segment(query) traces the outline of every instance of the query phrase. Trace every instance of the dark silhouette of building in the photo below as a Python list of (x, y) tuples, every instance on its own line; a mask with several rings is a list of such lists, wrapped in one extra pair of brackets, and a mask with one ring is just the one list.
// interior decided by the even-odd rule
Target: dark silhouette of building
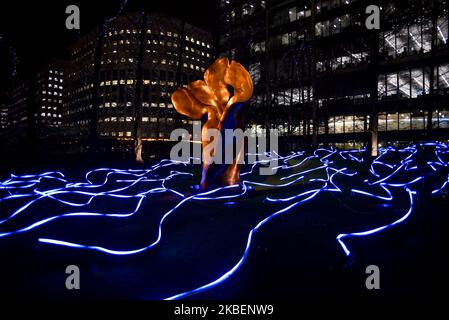
[(49, 143), (51, 139), (55, 140), (61, 137), (60, 128), (62, 124), (62, 113), (64, 86), (64, 63), (59, 61), (52, 61), (45, 66), (37, 75), (30, 80), (22, 81), (16, 80), (16, 83), (9, 92), (2, 106), (2, 129), (4, 133), (4, 138), (9, 145), (16, 145), (25, 143), (38, 147), (49, 147)]
[(65, 89), (64, 76), (65, 78), (65, 63), (59, 61), (50, 63), (38, 73), (34, 86), (34, 95), (33, 93), (34, 103), (33, 118), (36, 138), (37, 137), (42, 140), (54, 137), (59, 137), (62, 124), (62, 111)]
[(7, 95), (6, 91), (1, 91), (0, 94), (0, 136), (2, 136), (7, 128), (8, 122), (8, 110), (7, 99)]
[(26, 81), (14, 86), (9, 93), (6, 105), (7, 113), (7, 124), (4, 136), (7, 140), (9, 144), (19, 144), (24, 142), (29, 137), (30, 129), (30, 89), (29, 82)]

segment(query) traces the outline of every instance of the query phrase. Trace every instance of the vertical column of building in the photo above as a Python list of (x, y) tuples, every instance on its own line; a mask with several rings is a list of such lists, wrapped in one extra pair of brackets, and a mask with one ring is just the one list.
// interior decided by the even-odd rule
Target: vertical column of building
[(378, 63), (379, 41), (379, 32), (376, 30), (371, 30), (371, 39), (370, 60), (369, 73), (370, 79), (369, 83), (370, 91), (370, 122), (369, 127), (370, 137), (367, 150), (373, 157), (377, 156), (378, 152), (378, 86), (378, 71), (379, 67)]
[(265, 92), (265, 118), (266, 136), (269, 137), (269, 131), (272, 127), (272, 119), (271, 115), (272, 109), (272, 96), (270, 84), (271, 77), (270, 70), (270, 53), (271, 49), (270, 36), (270, 10), (271, 2), (270, 0), (266, 0), (264, 15), (265, 44), (264, 63)]
[(95, 152), (97, 148), (98, 144), (98, 113), (99, 101), (100, 79), (100, 73), (102, 57), (103, 43), (105, 32), (106, 25), (102, 25), (95, 41), (94, 62), (93, 71), (92, 94), (90, 102), (90, 106), (88, 114), (90, 115), (89, 118), (89, 132), (90, 152)]
[(431, 139), (433, 135), (432, 134), (433, 130), (432, 121), (432, 117), (434, 110), (435, 99), (434, 94), (435, 69), (435, 46), (437, 38), (437, 26), (438, 14), (437, 10), (440, 9), (435, 1), (432, 1), (431, 6), (431, 33), (430, 56), (431, 54), (430, 63), (430, 73), (429, 78), (430, 82), (429, 93), (431, 100), (428, 106), (427, 110), (428, 114), (427, 121), (427, 135), (428, 139)]
[(137, 162), (141, 163), (143, 162), (142, 153), (142, 127), (141, 129), (142, 121), (142, 96), (143, 74), (143, 64), (146, 41), (147, 20), (147, 16), (146, 12), (142, 12), (141, 23), (139, 39), (139, 48), (137, 60), (136, 80), (134, 102), (134, 146), (135, 158)]
[[(315, 96), (316, 88), (316, 49), (315, 28), (316, 14), (317, 8), (315, 0), (311, 0), (311, 27), (312, 33), (311, 38), (312, 36), (311, 47), (311, 58), (310, 62), (311, 66), (311, 89)], [(318, 145), (318, 102), (314, 96), (312, 103), (312, 146), (316, 148)]]

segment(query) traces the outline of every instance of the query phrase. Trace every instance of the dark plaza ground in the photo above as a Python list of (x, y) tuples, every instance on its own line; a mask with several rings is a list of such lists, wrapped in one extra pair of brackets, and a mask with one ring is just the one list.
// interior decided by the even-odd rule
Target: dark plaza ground
[[(423, 299), (440, 297), (449, 283), (446, 270), (449, 252), (449, 227), (447, 186), (434, 195), (430, 191), (438, 189), (447, 178), (447, 153), (440, 155), (446, 166), (436, 167), (436, 173), (426, 163), (434, 160), (434, 149), (427, 149), (411, 156), (410, 168), (417, 166), (416, 170), (398, 172), (384, 182), (394, 184), (403, 184), (419, 177), (424, 178), (404, 187), (391, 187), (393, 201), (388, 201), (354, 193), (350, 189), (362, 189), (366, 179), (373, 181), (379, 179), (369, 172), (371, 161), (360, 162), (346, 156), (346, 161), (336, 153), (329, 158), (331, 167), (348, 168), (348, 172), (357, 172), (356, 176), (335, 175), (333, 182), (342, 192), (320, 192), (316, 197), (272, 218), (254, 233), (246, 259), (229, 278), (205, 291), (184, 297), (188, 299), (332, 299), (377, 298), (388, 301), (399, 299)], [(187, 201), (163, 222), (161, 242), (147, 251), (130, 255), (118, 255), (39, 242), (40, 237), (122, 250), (141, 248), (156, 240), (161, 216), (181, 201), (178, 196), (165, 192), (146, 195), (138, 211), (127, 218), (95, 217), (65, 217), (51, 221), (26, 232), (0, 237), (2, 288), (0, 295), (4, 298), (83, 298), (164, 299), (199, 287), (217, 279), (234, 267), (244, 254), (249, 232), (261, 221), (293, 202), (268, 202), (267, 198), (287, 198), (321, 186), (319, 179), (326, 179), (326, 172), (318, 170), (306, 174), (304, 179), (283, 188), (256, 186), (243, 195), (232, 199)], [(85, 211), (109, 214), (134, 211), (136, 199), (105, 198), (99, 195), (87, 206), (75, 209), (48, 197), (40, 200), (12, 219), (0, 224), (0, 233), (18, 230), (46, 218), (64, 213)], [(146, 177), (166, 177), (174, 169), (194, 175), (182, 175), (166, 181), (165, 188), (174, 189), (187, 196), (200, 191), (190, 188), (199, 183), (200, 167), (178, 165), (157, 170)], [(340, 234), (369, 230), (388, 225), (404, 216), (410, 206), (405, 188), (415, 190), (412, 214), (402, 222), (378, 233), (363, 237), (349, 238), (344, 241), (352, 255), (346, 256), (336, 237)], [(286, 183), (280, 178), (320, 166), (324, 163), (316, 158), (296, 167), (278, 171), (275, 176), (261, 177), (256, 171), (243, 179), (271, 184)], [(69, 265), (78, 265), (81, 273), (81, 290), (67, 290), (65, 268)], [(381, 290), (367, 290), (365, 267), (376, 264), (380, 270)], [(394, 167), (376, 168), (381, 177), (390, 175), (410, 153), (393, 152), (385, 161)], [(92, 168), (60, 166), (68, 182), (86, 182), (84, 174)], [(2, 220), (29, 200), (0, 201)], [(44, 179), (30, 189), (49, 190), (66, 185), (59, 181)], [(126, 191), (135, 194), (148, 190), (148, 185), (140, 183)], [(22, 168), (20, 174), (42, 173), (47, 168), (28, 170)], [(313, 153), (305, 154), (287, 162), (293, 166)], [(103, 186), (108, 190), (124, 184), (117, 180)], [(222, 192), (218, 196), (236, 195), (240, 189)], [(73, 195), (69, 201), (84, 202), (85, 197)], [(380, 188), (365, 188), (370, 193), (382, 195)], [(148, 169), (155, 162), (134, 168), (138, 170)], [(92, 176), (94, 184), (104, 178)], [(324, 151), (318, 151), (321, 159), (328, 154)], [(245, 173), (252, 167), (248, 166), (241, 170)], [(4, 175), (1, 180), (5, 182), (10, 176)], [(354, 153), (357, 159), (363, 159), (360, 154)], [(120, 168), (132, 168), (122, 163)]]

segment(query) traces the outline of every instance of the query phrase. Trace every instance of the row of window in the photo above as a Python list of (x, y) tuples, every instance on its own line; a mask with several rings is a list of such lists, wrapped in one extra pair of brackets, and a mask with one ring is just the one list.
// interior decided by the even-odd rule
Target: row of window
[[(149, 107), (158, 108), (156, 107), (163, 108), (173, 108), (173, 105), (170, 103), (157, 103), (151, 102), (153, 103), (143, 102), (142, 105), (144, 107)], [(99, 107), (100, 109), (105, 108), (110, 108), (123, 107), (124, 105), (119, 104), (121, 103), (113, 102), (105, 102), (104, 104), (100, 104)], [(132, 102), (128, 101), (127, 103), (126, 101), (126, 107), (130, 107), (132, 106)]]
[(316, 70), (319, 72), (329, 71), (333, 71), (341, 69), (352, 66), (360, 65), (364, 63), (368, 63), (369, 56), (368, 52), (360, 52), (356, 53), (350, 53), (350, 54), (333, 58), (326, 61), (318, 61), (316, 64)]
[(46, 106), (42, 106), (41, 109), (44, 110), (48, 109), (49, 110), (55, 110), (55, 112), (58, 108), (57, 107), (53, 107), (49, 106), (48, 107)]
[(43, 89), (42, 94), (47, 95), (45, 94), (51, 95), (58, 96), (62, 97), (62, 93), (59, 93), (55, 91), (53, 91), (53, 92), (44, 90)]
[[(395, 29), (383, 32), (380, 35), (380, 48), (381, 52), (388, 56), (396, 57), (410, 54), (414, 54), (418, 52), (428, 52), (431, 50), (432, 38), (432, 22), (430, 19), (426, 19), (414, 24), (408, 25)], [(437, 29), (435, 43), (436, 46), (446, 44), (448, 37), (448, 18), (447, 17), (440, 17), (435, 21)]]
[[(224, 18), (227, 23), (235, 21), (236, 19), (243, 18), (250, 15), (254, 14), (258, 9), (264, 9), (266, 5), (266, 1), (264, 0), (258, 0), (260, 1), (252, 0), (254, 1), (249, 1), (246, 3), (241, 4), (243, 5), (236, 7), (236, 5), (233, 9), (226, 13)], [(221, 4), (222, 9), (223, 8), (227, 8), (225, 7), (230, 4), (230, 2), (226, 0), (224, 0)]]
[(62, 118), (62, 115), (61, 114), (51, 113), (44, 113), (44, 112), (39, 116), (44, 117), (58, 118)]
[(118, 131), (120, 132), (114, 131), (110, 131), (112, 132), (107, 131), (105, 132), (100, 132), (100, 136), (107, 137), (111, 136), (114, 137), (124, 137), (128, 138), (132, 137), (132, 132), (130, 131)]
[[(421, 52), (427, 52), (431, 50), (432, 36), (432, 23), (431, 19), (421, 19), (407, 25), (380, 33), (380, 52), (388, 56), (399, 56)], [(355, 14), (346, 14), (335, 17), (329, 20), (321, 21), (315, 24), (315, 34), (319, 37), (324, 37), (341, 32), (346, 28), (352, 25), (362, 25), (363, 19), (361, 13)], [(437, 46), (446, 44), (449, 37), (448, 22), (447, 14), (441, 13), (441, 15), (435, 20), (436, 34), (435, 45)], [(273, 44), (286, 45), (295, 45), (297, 42), (305, 37), (306, 30), (298, 31), (294, 31), (273, 37)], [(302, 16), (308, 15), (307, 11), (291, 8), (289, 12), (291, 22)], [(265, 51), (265, 42), (250, 44), (250, 49), (252, 54)], [(288, 22), (284, 21), (280, 24)]]
[[(109, 59), (103, 60), (102, 59), (101, 64), (114, 64), (116, 65), (120, 63), (133, 63), (136, 61), (132, 58), (121, 58), (120, 60), (116, 59), (114, 60), (107, 58)], [(165, 65), (178, 65), (178, 62), (170, 59), (154, 59), (153, 58), (152, 63), (156, 65), (160, 64)], [(186, 68), (191, 68), (189, 69), (200, 71), (200, 70), (204, 72), (205, 68), (202, 66), (195, 65), (190, 63), (183, 63), (183, 67)], [(197, 61), (200, 62), (199, 58)]]
[[(427, 130), (427, 112), (421, 110), (417, 112), (405, 112), (388, 113), (382, 112), (378, 114), (378, 132), (395, 131), (418, 130)], [(352, 115), (350, 116), (333, 116), (328, 118), (328, 134), (359, 133), (368, 131), (369, 116), (358, 116)], [(289, 127), (288, 124), (281, 124), (276, 126), (282, 136), (290, 133), (287, 131), (290, 129), (293, 135), (311, 135), (313, 131), (313, 125), (311, 121), (306, 122), (304, 121), (298, 125)], [(432, 113), (432, 128), (437, 129), (449, 129), (449, 110), (438, 110)], [(318, 134), (325, 134), (325, 124), (322, 122), (319, 127)], [(253, 128), (254, 131), (263, 131), (262, 127), (254, 125)]]
[[(285, 23), (292, 22), (309, 17), (311, 16), (312, 12), (310, 3), (309, 5), (306, 5), (291, 7), (287, 9), (282, 9), (274, 13), (273, 18), (273, 25), (277, 26)], [(316, 9), (316, 13), (319, 14), (326, 11), (340, 6), (349, 4), (355, 0), (330, 0), (328, 1), (315, 1)], [(331, 24), (332, 27), (335, 24)]]
[[(133, 136), (131, 131), (105, 131), (100, 133), (101, 136), (105, 137), (124, 138), (129, 139)], [(155, 138), (153, 139), (148, 139), (154, 141), (158, 140), (169, 141), (168, 136), (169, 138), (169, 133), (165, 132), (160, 132), (158, 133), (153, 131), (146, 134), (145, 132), (143, 133), (144, 137), (144, 141), (145, 140), (149, 138)], [(162, 139), (156, 139), (158, 138), (156, 137), (160, 138)]]
[[(418, 68), (416, 69), (411, 69), (379, 76), (378, 85), (378, 89), (379, 97), (390, 96), (402, 96), (406, 98), (414, 98), (421, 95), (430, 93), (430, 68)], [(441, 90), (449, 89), (449, 64), (444, 64), (434, 68), (434, 89)]]
[(53, 70), (49, 70), (49, 73), (52, 74), (53, 74), (61, 76), (65, 75), (64, 74), (64, 72), (63, 71)]
[[(275, 105), (280, 106), (286, 106), (293, 105), (299, 103), (304, 103), (309, 102), (313, 100), (313, 92), (312, 88), (306, 87), (299, 88), (295, 88), (279, 91), (272, 93), (272, 97), (271, 100), (274, 101)], [(265, 96), (262, 94), (257, 94), (252, 97), (250, 102), (254, 106), (265, 106)]]
[(43, 97), (42, 100), (42, 102), (57, 103), (62, 103), (62, 100), (60, 99), (55, 99)]
[[(416, 130), (425, 130), (427, 126), (427, 113), (421, 110), (417, 112), (397, 113), (378, 113), (378, 130), (381, 131)], [(329, 129), (329, 134), (364, 132), (369, 120), (369, 117), (357, 116), (337, 116), (335, 117), (330, 117), (328, 121)], [(432, 113), (432, 127), (438, 129), (449, 128), (449, 110), (440, 110)], [(320, 127), (320, 133), (324, 133), (324, 127)]]
[[(115, 30), (108, 33), (108, 36), (118, 35), (129, 34), (137, 34), (139, 30), (135, 29), (122, 29), (118, 31), (116, 30)], [(193, 38), (195, 37), (190, 37), (186, 35), (185, 38), (186, 41), (189, 41), (194, 44), (208, 48), (210, 48), (211, 47), (209, 43), (204, 43), (206, 42)], [(168, 32), (161, 31), (155, 33), (161, 36), (166, 36), (176, 38), (178, 38), (178, 34), (173, 32), (167, 31)], [(155, 34), (151, 29), (147, 29), (147, 34)]]
[[(414, 98), (430, 93), (430, 85), (431, 71), (430, 67), (419, 68), (406, 70), (382, 75), (379, 75), (378, 82), (378, 94), (380, 99), (390, 96), (409, 98)], [(273, 96), (277, 105), (289, 105), (309, 101), (309, 93), (306, 86), (300, 89), (294, 88), (276, 92)], [(434, 67), (434, 74), (433, 87), (436, 93), (443, 93), (449, 91), (449, 64), (444, 64)], [(260, 63), (256, 63), (249, 66), (249, 71), (255, 84), (259, 82), (262, 72)], [(255, 95), (250, 102), (253, 104), (264, 104), (263, 96), (259, 96)], [(339, 57), (340, 63), (347, 63), (350, 61), (348, 57)], [(355, 58), (363, 60), (367, 57), (362, 53)], [(322, 70), (320, 62), (317, 62), (317, 69)], [(313, 94), (311, 91), (310, 98), (313, 98)]]
[[(186, 51), (205, 57), (210, 58), (210, 53), (199, 50), (197, 50), (193, 47), (185, 46), (185, 51)], [(175, 43), (168, 42), (166, 43), (163, 41), (159, 41), (153, 40), (153, 44), (157, 45), (158, 46), (164, 46), (165, 44), (169, 47), (173, 47), (176, 48), (179, 46)], [(122, 57), (121, 62), (125, 62), (127, 61), (132, 63), (134, 60), (133, 58), (129, 58), (127, 59), (123, 58)], [(108, 53), (117, 54), (123, 52), (120, 50), (114, 49)], [(176, 57), (178, 55), (177, 52), (174, 52), (168, 51), (167, 54), (171, 55)], [(156, 54), (157, 52), (156, 50), (152, 50), (152, 51), (147, 49), (146, 52), (148, 53), (152, 53)], [(148, 44), (151, 44), (150, 40), (148, 40)], [(117, 45), (116, 41), (115, 43), (114, 41), (113, 45)], [(192, 59), (196, 59), (193, 56)]]
[(62, 90), (63, 88), (62, 86), (58, 85), (54, 84), (56, 85), (54, 85), (50, 83), (46, 86), (49, 88), (59, 89)]
[[(177, 48), (178, 44), (175, 42), (160, 40), (152, 39), (154, 40), (147, 40), (147, 44), (153, 44), (159, 46), (159, 45)], [(120, 40), (111, 42), (113, 46), (122, 45), (138, 44), (139, 43), (135, 41), (131, 41), (126, 39), (127, 40)], [(199, 55), (205, 56), (207, 53), (200, 49), (195, 49), (194, 47), (190, 47), (186, 44), (185, 49), (185, 50), (190, 51)], [(118, 51), (113, 49), (112, 53), (117, 53)]]
[(343, 29), (356, 25), (361, 26), (361, 20), (360, 15), (353, 16), (353, 15), (346, 14), (329, 20), (322, 21), (315, 24), (315, 35), (318, 37), (325, 37), (330, 35), (337, 34), (343, 31)]
[[(100, 123), (117, 122), (132, 122), (134, 121), (134, 117), (105, 117), (100, 119), (99, 120)], [(173, 123), (174, 119), (173, 118), (155, 117), (149, 117), (146, 116), (142, 117), (142, 122), (146, 122), (157, 123), (155, 122), (164, 123)]]
[(51, 77), (48, 77), (49, 82), (50, 81), (53, 81), (63, 83), (63, 79), (61, 78), (53, 77), (55, 78)]
[[(126, 85), (132, 85), (136, 83), (138, 81), (131, 79), (125, 80), (121, 79), (123, 80), (114, 80), (104, 81), (100, 82), (100, 86), (107, 86)], [(153, 85), (170, 86), (174, 86), (174, 82), (172, 81), (162, 81), (164, 80), (157, 81), (155, 80), (151, 81), (147, 79), (146, 79), (142, 81), (144, 85)]]

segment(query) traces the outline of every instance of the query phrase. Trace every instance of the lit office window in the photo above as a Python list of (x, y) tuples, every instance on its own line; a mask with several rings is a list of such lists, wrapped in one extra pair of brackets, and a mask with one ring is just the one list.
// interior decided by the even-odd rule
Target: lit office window
[(329, 134), (335, 134), (335, 124), (334, 117), (329, 117), (328, 120), (328, 130)]
[(438, 112), (439, 124), (439, 128), (449, 128), (449, 110), (441, 110)]
[(335, 117), (335, 132), (336, 134), (340, 133), (344, 133), (344, 117), (342, 116), (339, 116)]
[(349, 133), (354, 132), (354, 121), (353, 116), (345, 116), (344, 119), (344, 127), (345, 133)]
[(378, 131), (386, 131), (387, 127), (387, 114), (385, 113), (379, 113), (378, 116)]
[(364, 132), (365, 128), (365, 120), (364, 116), (354, 116), (354, 132)]
[(295, 7), (289, 9), (289, 18), (290, 22), (296, 21), (298, 19), (297, 8)]
[(398, 118), (398, 126), (399, 130), (410, 130), (411, 128), (411, 126), (410, 113), (399, 113)]
[(424, 130), (426, 127), (426, 113), (423, 112), (423, 110), (418, 110), (411, 113), (411, 129), (414, 130)]
[(398, 126), (399, 118), (398, 113), (391, 113), (387, 114), (387, 131), (394, 131), (398, 130)]

